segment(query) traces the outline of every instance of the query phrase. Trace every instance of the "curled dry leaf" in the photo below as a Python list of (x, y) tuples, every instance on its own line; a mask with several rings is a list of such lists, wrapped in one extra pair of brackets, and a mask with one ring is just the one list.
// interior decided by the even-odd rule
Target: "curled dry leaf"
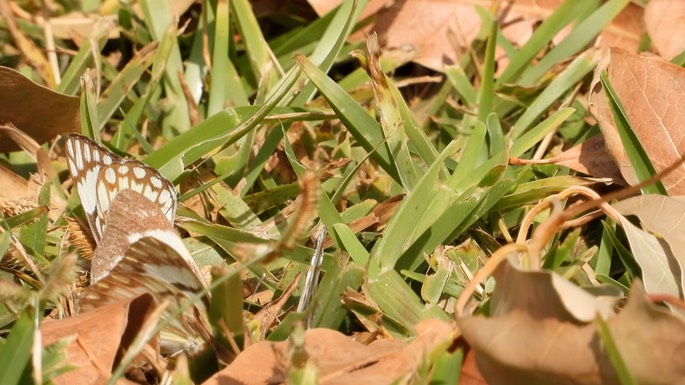
[[(565, 0), (521, 0), (511, 1), (475, 0), (455, 0), (451, 1), (437, 0), (378, 0), (369, 1), (360, 18), (375, 16), (375, 21), (365, 32), (376, 31), (385, 50), (416, 50), (415, 62), (441, 72), (445, 66), (457, 63), (459, 55), (463, 54), (477, 36), (481, 27), (481, 18), (476, 9), (476, 5), (489, 10), (495, 5), (499, 5), (498, 16), (503, 35), (516, 45), (521, 46), (527, 42), (538, 23), (550, 16), (554, 10), (562, 4)], [(600, 42), (601, 46), (618, 46), (636, 51), (644, 29), (641, 7), (630, 3), (602, 34)], [(326, 13), (342, 2), (342, 0), (308, 0), (319, 15)], [(504, 52), (500, 50), (496, 55), (503, 67)], [(356, 37), (361, 39), (365, 36), (357, 33)], [(563, 30), (557, 38), (566, 34)]]
[[(640, 220), (644, 228), (657, 236), (665, 242), (660, 242), (659, 246), (667, 249), (665, 254), (668, 258), (660, 263), (668, 269), (664, 276), (653, 274), (661, 281), (672, 281), (675, 286), (675, 293), (669, 293), (683, 298), (678, 289), (682, 290), (685, 284), (685, 200), (658, 195), (643, 195), (645, 196), (632, 197), (616, 203), (612, 205), (623, 215), (636, 215)], [(661, 254), (651, 253), (642, 257), (652, 265), (656, 263), (655, 259), (663, 258)], [(645, 281), (645, 269), (650, 267), (641, 265)], [(666, 294), (665, 290), (652, 293)], [(641, 262), (636, 254), (636, 259)]]
[[(633, 129), (657, 171), (662, 170), (680, 159), (680, 154), (685, 153), (685, 114), (680, 111), (685, 93), (685, 70), (658, 57), (633, 54), (621, 49), (614, 48), (607, 50), (596, 71), (588, 108), (597, 120), (606, 142), (606, 148), (616, 161), (625, 180), (632, 185), (637, 183), (634, 172), (626, 155), (615, 125), (606, 93), (601, 86), (599, 75), (603, 70), (607, 71), (609, 80), (622, 104)], [(670, 195), (685, 195), (685, 165), (682, 165), (662, 180)]]
[[(79, 98), (61, 94), (39, 85), (28, 79), (18, 72), (9, 68), (0, 66), (0, 103), (3, 107), (0, 111), (0, 124), (12, 123), (15, 127), (27, 134), (39, 143), (44, 143), (60, 134), (80, 130)], [(0, 152), (14, 151), (20, 149), (15, 142), (6, 138), (3, 133), (0, 137)], [(41, 103), (35, 103), (38, 99)]]
[(554, 164), (572, 169), (596, 178), (609, 178), (614, 183), (625, 185), (625, 182), (615, 162), (606, 149), (604, 138), (600, 135), (596, 135), (591, 137), (579, 144), (559, 154), (547, 159), (535, 160), (522, 159), (514, 158), (510, 159), (510, 164)]
[[(493, 316), (466, 316), (457, 320), (464, 336), (476, 353), (476, 360), (480, 371), (490, 385), (537, 384), (619, 385), (619, 380), (599, 336), (596, 320), (581, 320), (570, 315), (566, 306), (559, 306), (559, 301), (568, 301), (560, 297), (575, 297), (572, 302), (578, 307), (604, 308), (607, 302), (614, 302), (618, 297), (600, 298), (572, 292), (583, 290), (569, 283), (566, 291), (558, 291), (551, 283), (551, 278), (536, 285), (537, 293), (530, 294), (531, 287), (521, 288), (517, 286), (532, 274), (554, 274), (550, 272), (520, 272), (505, 262), (498, 270), (496, 294), (510, 299), (505, 306), (492, 304), (497, 307)], [(625, 308), (618, 315), (609, 315), (605, 321), (627, 367), (637, 383), (664, 384), (684, 383), (685, 377), (685, 355), (680, 354), (685, 348), (685, 322), (665, 309), (649, 302), (640, 282), (636, 280)]]
[[(134, 336), (138, 333), (146, 318), (152, 311), (154, 307), (154, 301), (151, 295), (145, 294), (127, 301), (120, 302), (101, 307), (74, 317), (57, 320), (47, 320), (41, 325), (42, 341), (44, 347), (66, 338), (70, 340), (67, 349), (67, 361), (63, 364), (73, 366), (73, 370), (68, 371), (51, 380), (57, 385), (67, 385), (106, 384), (114, 367), (118, 364), (115, 359), (120, 349), (126, 350), (130, 345)], [(120, 379), (117, 384), (128, 384), (131, 382)]]
[[(438, 319), (429, 319), (417, 324), (417, 338), (409, 344), (398, 340), (377, 340), (368, 345), (363, 345), (336, 331), (325, 329), (312, 329), (305, 332), (304, 346), (309, 357), (318, 369), (318, 383), (323, 385), (330, 384), (342, 385), (349, 384), (391, 384), (398, 380), (404, 380), (412, 376), (428, 355), (445, 348), (452, 342), (454, 331), (453, 327)], [(203, 385), (236, 385), (283, 384), (288, 382), (288, 359), (291, 346), (290, 342), (273, 342), (263, 341), (252, 346), (241, 353), (229, 366), (206, 381)]]
[(645, 9), (645, 13), (644, 17), (647, 31), (652, 41), (652, 44), (665, 59), (670, 60), (685, 50), (685, 3), (681, 0), (650, 0)]

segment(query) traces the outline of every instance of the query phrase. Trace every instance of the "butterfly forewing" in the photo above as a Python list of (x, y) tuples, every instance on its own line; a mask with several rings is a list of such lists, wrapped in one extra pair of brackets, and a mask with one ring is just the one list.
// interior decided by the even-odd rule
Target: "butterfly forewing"
[(173, 185), (165, 179), (154, 169), (136, 160), (126, 160), (111, 152), (86, 137), (76, 134), (72, 134), (67, 137), (67, 159), (70, 173), (80, 198), (92, 233), (98, 245), (102, 239), (108, 211), (112, 201), (119, 191), (130, 189), (138, 192), (157, 205), (169, 221), (173, 222), (176, 209), (176, 193)]
[(81, 135), (72, 134), (67, 136), (66, 147), (66, 155), (70, 174), (75, 186), (85, 212), (87, 220), (96, 243), (99, 243), (102, 235), (102, 228), (104, 224), (101, 217), (98, 216), (97, 205), (98, 199), (96, 187), (100, 171), (103, 166), (108, 166), (116, 162), (122, 162), (123, 159), (98, 145), (93, 141)]

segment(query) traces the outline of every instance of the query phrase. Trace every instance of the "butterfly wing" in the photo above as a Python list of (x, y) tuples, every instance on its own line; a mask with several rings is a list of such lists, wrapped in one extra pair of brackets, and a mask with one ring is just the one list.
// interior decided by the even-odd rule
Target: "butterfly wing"
[[(201, 272), (168, 219), (159, 208), (142, 194), (130, 189), (124, 189), (117, 193), (108, 209), (107, 225), (105, 229), (101, 244), (96, 248), (91, 265), (91, 282), (96, 283), (109, 274), (122, 259), (131, 246), (139, 239), (147, 237), (153, 238), (167, 245), (167, 247), (175, 250), (175, 254), (181, 259), (186, 270), (205, 286), (205, 282)], [(175, 263), (176, 258), (170, 258), (169, 263)]]
[(98, 245), (102, 241), (108, 211), (112, 201), (119, 192), (125, 190), (137, 191), (159, 207), (169, 222), (173, 223), (177, 205), (176, 192), (172, 184), (165, 179), (154, 169), (136, 160), (125, 160), (89, 139), (80, 135), (72, 134), (67, 137), (67, 159), (71, 176), (76, 186), (78, 194), (82, 202), (91, 231)]
[(184, 257), (171, 245), (153, 236), (144, 236), (130, 245), (123, 257), (107, 276), (85, 290), (79, 301), (80, 311), (87, 311), (101, 306), (126, 300), (150, 292), (159, 303), (164, 300), (170, 301), (170, 305), (161, 317), (167, 323), (161, 334), (160, 344), (162, 354), (168, 355), (183, 351), (195, 352), (209, 337), (210, 328), (206, 318), (206, 299), (189, 303), (191, 297), (205, 289), (204, 281), (198, 278), (188, 266)]

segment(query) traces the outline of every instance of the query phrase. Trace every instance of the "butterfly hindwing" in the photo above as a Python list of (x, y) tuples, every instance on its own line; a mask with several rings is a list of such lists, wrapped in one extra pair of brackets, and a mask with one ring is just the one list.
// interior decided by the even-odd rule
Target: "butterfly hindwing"
[[(153, 238), (173, 249), (184, 262), (184, 266), (204, 285), (204, 280), (199, 269), (170, 222), (160, 210), (140, 193), (127, 189), (119, 192), (113, 200), (108, 210), (107, 227), (105, 228), (103, 240), (96, 249), (91, 268), (91, 282), (95, 283), (107, 276), (122, 259), (129, 248), (139, 239), (147, 237)], [(170, 258), (169, 263), (177, 264), (174, 259)]]
[[(160, 341), (162, 354), (174, 354), (182, 350), (189, 351), (197, 349), (207, 339), (209, 327), (205, 317), (207, 304), (203, 301), (195, 302), (191, 305), (187, 303), (194, 295), (202, 292), (205, 288), (204, 281), (193, 273), (184, 257), (176, 249), (160, 239), (150, 236), (144, 236), (130, 245), (122, 258), (107, 276), (85, 290), (79, 302), (80, 311), (87, 311), (101, 306), (126, 300), (148, 293), (152, 294), (158, 303), (169, 301), (169, 309), (162, 315), (167, 323)], [(186, 311), (177, 311), (183, 307)]]

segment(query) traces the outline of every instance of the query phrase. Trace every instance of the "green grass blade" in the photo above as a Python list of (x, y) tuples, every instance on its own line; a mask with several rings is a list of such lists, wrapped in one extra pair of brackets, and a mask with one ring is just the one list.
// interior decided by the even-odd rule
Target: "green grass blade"
[(79, 49), (78, 53), (73, 57), (69, 65), (63, 75), (57, 90), (59, 92), (71, 95), (77, 95), (80, 85), (80, 78), (87, 68), (92, 67), (94, 63), (94, 54), (98, 55), (95, 59), (99, 61), (99, 54), (107, 41), (108, 29), (104, 28), (100, 28), (92, 33), (90, 38), (85, 40)]
[(510, 150), (510, 156), (515, 157), (519, 157), (543, 139), (548, 133), (553, 131), (563, 123), (569, 117), (576, 111), (572, 108), (562, 108), (536, 126), (531, 129), (526, 133), (515, 140)]
[(622, 357), (618, 348), (613, 338), (606, 322), (598, 315), (595, 320), (597, 324), (597, 331), (600, 337), (603, 346), (618, 378), (621, 385), (637, 385), (638, 383), (631, 374), (629, 369)]
[(97, 107), (99, 124), (97, 127), (98, 131), (105, 127), (106, 124), (115, 111), (120, 108), (122, 102), (132, 90), (131, 87), (136, 83), (152, 64), (155, 58), (155, 52), (159, 43), (152, 43), (138, 52), (112, 82), (103, 93)]
[[(163, 122), (163, 128), (166, 135), (173, 133), (181, 133), (186, 131), (190, 128), (189, 111), (188, 105), (180, 82), (179, 75), (183, 73), (183, 66), (180, 49), (176, 41), (172, 48), (166, 67), (164, 82), (164, 88), (166, 97), (170, 107), (167, 111), (169, 115)], [(153, 37), (157, 40), (161, 40), (170, 25), (175, 24), (169, 7), (169, 3), (164, 0), (144, 0), (139, 2), (146, 22)]]
[[(452, 142), (440, 155), (433, 164), (424, 174), (415, 189), (408, 194), (388, 224), (384, 233), (372, 254), (372, 259), (371, 263), (379, 265), (384, 270), (393, 269), (402, 252), (426, 229), (417, 223), (417, 219), (432, 222), (438, 217), (431, 215), (445, 211), (452, 198), (450, 190), (439, 178), (442, 165), (446, 158), (454, 153), (457, 149), (456, 143)], [(417, 213), (422, 213), (418, 219)], [(372, 271), (369, 276), (373, 278)]]
[(448, 184), (451, 188), (455, 186), (477, 167), (484, 149), (486, 148), (486, 144), (485, 140), (486, 134), (486, 128), (484, 123), (477, 122), (473, 130), (463, 151), (458, 164), (450, 178)]
[(4, 385), (11, 385), (18, 384), (24, 370), (29, 362), (35, 328), (31, 311), (25, 311), (14, 324), (5, 342), (0, 348), (0, 382)]
[(346, 127), (364, 149), (368, 152), (373, 152), (372, 157), (389, 175), (399, 181), (400, 179), (395, 163), (389, 149), (385, 143), (385, 139), (380, 125), (348, 94), (337, 84), (315, 65), (304, 57), (298, 56), (296, 60), (304, 72), (327, 100), (340, 119), (344, 122)]
[(487, 117), (492, 111), (494, 95), (494, 81), (495, 59), (495, 49), (497, 41), (497, 37), (498, 25), (496, 21), (492, 23), (486, 47), (483, 68), (483, 72), (481, 77), (482, 81), (478, 96), (478, 120), (484, 123)]
[(551, 69), (556, 64), (576, 54), (586, 47), (623, 9), (626, 6), (630, 3), (630, 0), (610, 0), (605, 3), (595, 12), (576, 26), (572, 32), (546, 55), (541, 59), (539, 63), (524, 74), (521, 79), (520, 83), (526, 85), (531, 85), (540, 77)]
[(510, 62), (504, 71), (497, 80), (496, 87), (505, 83), (515, 81), (518, 76), (528, 68), (530, 68), (531, 62), (540, 51), (546, 47), (559, 32), (581, 14), (587, 11), (587, 7), (596, 7), (596, 2), (592, 1), (588, 1), (566, 0), (563, 4), (556, 8), (554, 12), (548, 17), (543, 22), (540, 26), (536, 28), (532, 36), (516, 54), (510, 57)]
[(594, 69), (599, 60), (599, 52), (591, 50), (580, 55), (550, 83), (524, 112), (514, 125), (510, 134), (511, 138), (515, 139), (524, 134), (527, 129), (534, 123), (536, 119), (555, 103), (569, 90), (576, 86), (580, 80)]
[[(640, 181), (645, 181), (657, 173), (648, 155), (642, 146), (630, 123), (627, 115), (607, 76), (606, 71), (602, 71), (600, 75), (600, 80), (608, 98), (609, 104), (617, 130), (627, 156), (635, 173), (636, 178)], [(644, 187), (641, 191), (645, 194), (652, 194), (669, 195), (660, 180), (652, 185)]]
[(268, 83), (267, 90), (280, 78), (279, 70), (280, 63), (274, 63), (272, 59), (274, 56), (262, 33), (259, 25), (250, 4), (247, 0), (231, 0), (231, 4), (239, 28), (243, 39), (252, 70), (258, 84)]

